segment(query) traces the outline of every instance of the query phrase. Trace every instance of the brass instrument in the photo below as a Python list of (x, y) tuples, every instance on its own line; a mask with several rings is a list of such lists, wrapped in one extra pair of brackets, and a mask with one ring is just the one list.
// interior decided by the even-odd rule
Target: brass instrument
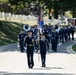
[(32, 28), (27, 24), (26, 24), (24, 25), (23, 26), (23, 30), (27, 32), (28, 31)]

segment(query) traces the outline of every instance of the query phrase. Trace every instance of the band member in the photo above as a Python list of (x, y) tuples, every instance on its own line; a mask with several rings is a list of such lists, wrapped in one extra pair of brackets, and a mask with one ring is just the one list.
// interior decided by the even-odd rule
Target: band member
[(57, 51), (58, 39), (58, 34), (55, 30), (54, 28), (51, 33), (51, 41), (52, 49), (54, 52), (58, 52)]
[(44, 33), (43, 35), (42, 33), (41, 38), (39, 42), (40, 46), (40, 52), (41, 56), (42, 66), (40, 67), (45, 67), (46, 66), (45, 62), (46, 64), (46, 54), (47, 50), (46, 47), (47, 49), (48, 40), (46, 39)]
[(70, 40), (70, 30), (69, 26), (67, 26), (67, 30), (68, 40)]
[(64, 37), (66, 43), (68, 39), (67, 27), (64, 27)]
[(75, 26), (73, 25), (71, 25), (70, 30), (70, 32), (72, 36), (72, 40), (74, 40), (74, 38)]
[(23, 53), (24, 51), (24, 39), (26, 35), (24, 31), (21, 31), (18, 37), (18, 40), (21, 52)]
[(45, 33), (44, 31), (45, 37), (48, 41), (49, 43), (47, 46), (47, 51), (49, 51), (49, 47), (50, 41), (50, 34), (49, 27), (47, 25), (45, 28)]
[(32, 35), (32, 31), (28, 31), (28, 35), (25, 39), (25, 43), (27, 47), (27, 51), (26, 49), (27, 55), (28, 67), (31, 68), (33, 68), (34, 64), (33, 58), (34, 52), (34, 39)]

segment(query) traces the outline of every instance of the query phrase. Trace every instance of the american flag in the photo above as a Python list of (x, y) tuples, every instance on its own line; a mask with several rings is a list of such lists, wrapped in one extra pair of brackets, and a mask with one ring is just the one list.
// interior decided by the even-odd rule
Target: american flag
[(43, 11), (41, 7), (40, 10), (38, 20), (37, 25), (38, 29), (42, 29), (43, 24), (44, 26), (43, 15)]

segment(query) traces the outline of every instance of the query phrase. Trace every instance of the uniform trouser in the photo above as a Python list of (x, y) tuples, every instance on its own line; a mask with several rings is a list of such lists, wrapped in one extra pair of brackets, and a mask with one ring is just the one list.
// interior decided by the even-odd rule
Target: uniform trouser
[(74, 40), (74, 33), (72, 33), (72, 40)]
[(65, 37), (65, 41), (67, 41), (68, 37), (67, 39), (67, 34), (65, 34), (64, 37)]
[(70, 32), (68, 35), (68, 40), (70, 40)]
[(62, 40), (62, 36), (60, 34), (59, 40), (60, 38), (60, 43)]
[[(50, 44), (50, 37), (46, 37), (46, 38)], [(47, 44), (47, 51), (49, 51), (49, 44)]]
[(27, 57), (28, 67), (34, 66), (33, 56), (34, 52), (34, 47), (27, 47)]
[(56, 53), (57, 49), (57, 42), (52, 42), (52, 47), (53, 51), (55, 51)]
[(59, 36), (60, 42), (64, 42), (64, 35), (62, 34), (59, 35), (60, 37)]
[(46, 59), (46, 52), (41, 52), (41, 57), (42, 65), (45, 65)]
[(24, 44), (22, 43), (20, 43), (20, 48), (21, 52), (24, 52)]
[(62, 42), (64, 42), (64, 34), (62, 34), (61, 39), (62, 37)]

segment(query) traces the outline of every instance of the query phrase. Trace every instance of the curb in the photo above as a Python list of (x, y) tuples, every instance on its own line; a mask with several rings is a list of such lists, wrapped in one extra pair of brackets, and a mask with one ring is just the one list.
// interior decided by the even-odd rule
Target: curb
[(17, 44), (18, 43), (13, 43), (11, 44), (0, 46), (0, 52), (7, 47)]
[(8, 44), (6, 45), (0, 46), (0, 48), (11, 46), (15, 44), (18, 44), (16, 43), (10, 43), (12, 44)]
[(67, 52), (71, 54), (71, 53), (76, 55), (76, 53), (72, 48), (72, 46), (75, 44), (73, 44), (71, 45), (66, 48)]

